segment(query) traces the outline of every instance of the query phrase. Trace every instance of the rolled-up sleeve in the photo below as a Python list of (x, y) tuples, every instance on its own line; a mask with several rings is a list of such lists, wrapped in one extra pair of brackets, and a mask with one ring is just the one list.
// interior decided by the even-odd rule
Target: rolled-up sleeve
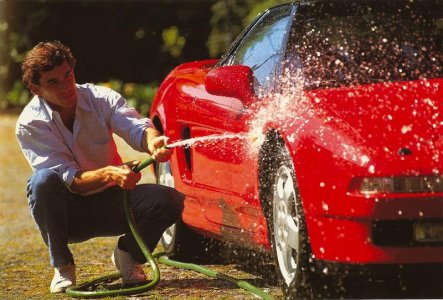
[(69, 190), (75, 175), (80, 169), (73, 156), (73, 155), (64, 143), (60, 140), (54, 137), (54, 135), (49, 127), (40, 127), (29, 124), (17, 124), (16, 131), (16, 135), (25, 157), (34, 171), (47, 168), (55, 170), (68, 188)]
[(123, 139), (134, 149), (143, 153), (142, 143), (143, 139), (143, 134), (146, 128), (153, 127), (152, 121), (148, 118), (142, 118), (139, 114), (133, 107), (129, 106), (125, 99), (119, 94), (111, 90), (108, 96), (108, 100), (110, 104), (111, 111), (109, 117), (110, 124), (112, 131)]

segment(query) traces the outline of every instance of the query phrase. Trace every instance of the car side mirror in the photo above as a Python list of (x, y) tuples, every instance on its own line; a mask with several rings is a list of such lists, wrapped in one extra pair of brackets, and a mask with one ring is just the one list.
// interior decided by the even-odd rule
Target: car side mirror
[(234, 65), (232, 66), (225, 66), (217, 67), (208, 72), (205, 82), (205, 87), (208, 93), (215, 95), (236, 98), (242, 101), (247, 106), (255, 97), (253, 85), (253, 75), (252, 70), (250, 67), (242, 65)]

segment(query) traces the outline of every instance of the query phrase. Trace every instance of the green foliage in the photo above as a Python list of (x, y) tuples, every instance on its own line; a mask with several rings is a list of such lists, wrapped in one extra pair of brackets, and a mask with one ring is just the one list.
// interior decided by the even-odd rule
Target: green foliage
[(8, 27), (8, 23), (5, 21), (0, 24), (0, 52), (3, 54), (0, 54), (0, 109), (24, 106), (29, 99), (30, 94), (22, 84), (20, 80), (15, 80), (7, 84), (7, 79), (10, 73), (13, 68), (18, 68), (19, 65), (23, 60), (25, 54), (24, 50), (29, 44), (29, 40), (26, 35), (12, 32), (8, 35), (6, 34)]
[(243, 19), (243, 25), (246, 26), (252, 22), (259, 14), (263, 12), (267, 9), (276, 5), (291, 2), (293, 1), (285, 0), (259, 0), (261, 1), (253, 0), (248, 0), (248, 2), (250, 9), (248, 14)]
[(6, 101), (5, 99), (7, 87), (6, 86), (5, 80), (8, 74), (8, 68), (7, 57), (8, 57), (7, 53), (8, 45), (6, 41), (6, 36), (7, 30), (9, 26), (5, 19), (5, 3), (2, 1), (0, 1), (0, 110)]
[(25, 54), (25, 49), (29, 48), (30, 42), (28, 36), (27, 36), (23, 34), (13, 32), (9, 34), (8, 39), (8, 45), (10, 46), (9, 53), (10, 56), (15, 63), (20, 63), (23, 61)]
[(219, 0), (211, 7), (212, 15), (210, 20), (211, 32), (207, 41), (207, 45), (210, 57), (216, 57), (224, 53), (235, 38), (242, 30), (242, 19), (248, 14), (248, 6), (245, 0)]
[(11, 20), (14, 21), (17, 19), (11, 17), (7, 18), (7, 5), (6, 1), (0, 1), (0, 109), (3, 109), (24, 106), (30, 98), (30, 94), (15, 74), (19, 72), (20, 68), (20, 64), (23, 60), (26, 50), (30, 48), (31, 42), (29, 38), (29, 34), (32, 28), (40, 23), (44, 18), (44, 9), (36, 9), (26, 17), (27, 24), (18, 30), (14, 30), (11, 26)]
[(7, 92), (5, 97), (0, 98), (0, 108), (3, 109), (17, 107), (23, 107), (27, 104), (31, 97), (31, 95), (27, 89), (24, 86), (21, 81), (17, 80), (13, 85), (12, 89), (8, 92)]
[(217, 57), (226, 52), (230, 45), (246, 26), (252, 22), (260, 13), (275, 5), (290, 2), (287, 0), (218, 0), (212, 7), (212, 16), (210, 22), (212, 30), (208, 38), (207, 45), (211, 57)]
[(186, 38), (180, 34), (180, 32), (177, 26), (173, 26), (166, 28), (162, 31), (163, 47), (172, 57), (177, 58), (181, 56), (182, 52), (183, 49), (186, 43)]
[[(27, 90), (20, 82), (20, 65), (27, 50), (44, 37), (64, 39), (56, 35), (45, 31), (45, 26), (57, 24), (63, 22), (63, 18), (59, 17), (60, 7), (53, 2), (48, 2), (44, 0), (39, 0), (28, 2), (9, 2), (0, 0), (0, 109), (15, 107), (21, 107), (27, 103), (31, 96)], [(245, 27), (261, 12), (271, 6), (288, 1), (282, 0), (210, 0), (214, 3), (211, 8), (212, 14), (210, 21), (211, 32), (207, 40), (207, 45), (210, 57), (217, 57), (226, 52), (229, 46)], [(157, 87), (157, 83), (142, 84), (125, 83), (121, 80), (114, 80), (106, 83), (122, 94), (127, 100), (144, 114), (148, 112)], [(187, 42), (186, 37), (188, 33), (182, 27), (160, 22), (162, 24), (160, 28), (161, 38), (163, 42), (162, 48), (156, 53), (167, 53), (166, 58), (183, 59), (183, 52)], [(137, 26), (128, 27), (129, 33), (136, 42), (135, 48), (140, 47), (132, 53), (145, 53), (146, 47), (142, 42), (147, 39), (151, 39), (155, 36), (144, 22), (136, 21)], [(90, 1), (82, 0), (79, 5), (90, 5)], [(147, 83), (153, 79), (145, 80)], [(70, 40), (67, 35), (65, 39)], [(190, 44), (192, 39), (188, 39)], [(125, 79), (133, 81), (135, 79)]]
[(154, 82), (147, 84), (125, 83), (119, 80), (109, 80), (111, 81), (98, 83), (99, 85), (108, 87), (118, 92), (127, 100), (128, 104), (136, 108), (140, 114), (147, 116), (149, 115), (150, 108), (156, 92), (158, 88), (157, 82)]
[[(147, 84), (125, 83), (120, 80), (109, 80), (111, 81), (98, 83), (100, 85), (111, 88), (121, 94), (131, 106), (135, 107), (142, 115), (148, 116), (153, 99), (158, 88), (157, 82), (154, 82)], [(24, 86), (21, 81), (17, 80), (14, 84), (12, 89), (8, 92), (7, 92), (5, 97), (0, 98), (0, 109), (15, 108), (23, 108), (29, 101), (32, 97), (32, 95)]]

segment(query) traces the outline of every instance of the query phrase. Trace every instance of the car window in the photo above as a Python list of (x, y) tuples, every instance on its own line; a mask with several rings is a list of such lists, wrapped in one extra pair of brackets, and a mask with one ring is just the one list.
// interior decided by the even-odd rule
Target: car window
[(299, 11), (304, 19), (301, 23), (296, 22), (296, 28), (299, 35), (293, 35), (290, 42), (295, 47), (289, 47), (287, 63), (298, 74), (303, 74), (304, 83), (306, 87), (311, 89), (394, 81), (415, 80), (419, 79), (441, 77), (443, 70), (442, 60), (443, 56), (442, 48), (443, 20), (440, 0), (426, 1), (361, 1), (351, 4), (344, 2), (320, 3), (315, 5), (302, 7)]
[(254, 88), (257, 93), (265, 92), (272, 86), (274, 75), (282, 55), (291, 17), (291, 6), (282, 6), (270, 11), (259, 20), (258, 22), (242, 40), (232, 56), (229, 64), (234, 65), (244, 65), (248, 66), (253, 70), (253, 74), (255, 78)]

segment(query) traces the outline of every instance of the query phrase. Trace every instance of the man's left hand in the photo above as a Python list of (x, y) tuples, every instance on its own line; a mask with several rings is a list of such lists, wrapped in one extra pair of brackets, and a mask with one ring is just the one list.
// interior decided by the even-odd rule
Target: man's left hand
[(165, 146), (168, 139), (166, 136), (160, 136), (154, 138), (148, 142), (148, 147), (150, 151), (152, 158), (156, 161), (161, 162), (165, 162), (169, 160), (172, 154), (172, 149), (167, 149), (169, 148), (163, 147)]
[(169, 137), (159, 135), (161, 134), (155, 128), (148, 128), (145, 132), (144, 138), (145, 144), (147, 147), (147, 152), (151, 154), (152, 158), (156, 161), (161, 162), (165, 162), (169, 160), (172, 154), (173, 149), (167, 149), (165, 146)]

